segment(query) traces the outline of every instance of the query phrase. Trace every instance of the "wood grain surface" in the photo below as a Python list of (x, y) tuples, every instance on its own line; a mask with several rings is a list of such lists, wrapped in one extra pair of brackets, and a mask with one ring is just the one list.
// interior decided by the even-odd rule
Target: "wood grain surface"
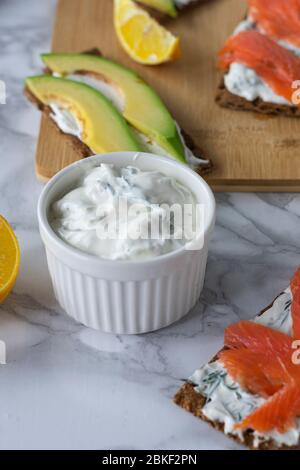
[[(58, 0), (53, 36), (52, 50), (58, 52), (75, 52), (87, 50), (96, 47), (106, 56), (134, 69), (157, 90), (182, 128), (190, 134), (206, 155), (213, 159), (216, 168), (206, 179), (215, 191), (300, 191), (300, 119), (277, 117), (262, 117), (253, 113), (237, 112), (219, 108), (214, 101), (217, 86), (221, 76), (216, 67), (216, 54), (226, 38), (246, 13), (246, 0), (213, 0), (182, 13), (177, 20), (167, 20), (167, 26), (182, 38), (182, 56), (179, 61), (157, 67), (141, 66), (133, 62), (121, 49), (114, 32), (112, 0)], [(39, 179), (45, 181), (63, 167), (79, 158), (73, 147), (59, 132), (47, 116), (43, 115), (36, 157), (36, 172)]]

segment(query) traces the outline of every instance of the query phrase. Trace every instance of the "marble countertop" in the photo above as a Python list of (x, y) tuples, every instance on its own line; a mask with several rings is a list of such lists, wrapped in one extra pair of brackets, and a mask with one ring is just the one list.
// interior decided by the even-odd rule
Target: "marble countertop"
[(224, 436), (174, 405), (171, 399), (182, 380), (212, 356), (221, 346), (225, 326), (242, 318), (250, 318), (268, 304), (284, 288), (300, 261), (300, 195), (286, 194), (217, 194), (217, 223), (210, 250), (205, 287), (198, 304), (188, 316), (178, 323), (159, 332), (140, 336), (123, 337), (99, 333), (77, 324), (65, 315), (55, 301), (47, 269), (45, 255), (37, 227), (36, 206), (42, 187), (34, 177), (34, 155), (40, 115), (22, 98), (22, 79), (41, 70), (38, 53), (48, 50), (55, 4), (55, 0), (0, 0), (0, 80), (6, 81), (7, 103), (0, 106), (0, 211), (12, 224), (20, 241), (22, 254), (21, 270), (14, 291), (0, 307), (0, 338), (7, 344), (7, 364), (0, 366), (0, 449), (232, 449), (238, 447)]

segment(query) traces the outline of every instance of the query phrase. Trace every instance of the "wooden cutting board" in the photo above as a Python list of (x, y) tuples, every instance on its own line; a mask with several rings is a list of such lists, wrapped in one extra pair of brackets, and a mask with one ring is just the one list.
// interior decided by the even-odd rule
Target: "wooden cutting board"
[[(176, 119), (195, 141), (214, 162), (216, 168), (206, 179), (215, 191), (300, 191), (300, 119), (277, 117), (262, 117), (253, 113), (236, 112), (219, 108), (214, 101), (215, 92), (221, 76), (216, 69), (216, 53), (246, 11), (246, 0), (211, 0), (187, 11), (174, 21), (168, 19), (167, 26), (182, 38), (182, 58), (177, 62), (156, 67), (141, 66), (132, 61), (122, 50), (117, 40), (113, 26), (112, 10), (113, 4), (112, 0), (58, 0), (52, 46), (54, 52), (77, 52), (97, 47), (106, 56), (134, 69), (158, 91)], [(78, 159), (73, 149), (61, 136), (49, 118), (43, 116), (41, 126), (36, 158), (36, 170), (38, 178), (45, 181), (63, 167)]]

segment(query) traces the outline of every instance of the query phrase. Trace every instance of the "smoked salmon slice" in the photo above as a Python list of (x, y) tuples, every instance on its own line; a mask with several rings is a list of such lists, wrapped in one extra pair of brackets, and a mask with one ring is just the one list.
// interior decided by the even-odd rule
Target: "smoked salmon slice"
[(279, 390), (283, 385), (291, 383), (295, 381), (300, 384), (300, 367), (292, 363), (293, 349), (293, 338), (288, 335), (274, 330), (268, 327), (249, 321), (242, 321), (227, 328), (225, 332), (225, 347), (229, 348), (221, 352), (219, 357), (231, 376), (242, 386), (252, 392), (264, 396), (269, 396)]
[(291, 384), (281, 389), (270, 398), (260, 407), (235, 426), (236, 429), (246, 429), (250, 428), (262, 433), (270, 432), (275, 429), (281, 433), (285, 433), (291, 428), (295, 427), (295, 417), (300, 415), (300, 389), (298, 384)]
[(254, 352), (265, 355), (268, 358), (273, 360), (275, 352), (286, 362), (291, 356), (291, 348), (292, 338), (288, 335), (272, 329), (266, 326), (250, 321), (241, 321), (228, 327), (225, 331), (225, 346), (231, 349), (237, 349), (246, 348)]
[(272, 38), (285, 41), (297, 47), (300, 47), (300, 0), (249, 0), (249, 13), (251, 18), (263, 32)]
[(221, 352), (218, 357), (232, 378), (244, 389), (245, 389), (251, 393), (267, 398), (271, 396), (279, 390), (282, 386), (281, 374), (276, 369), (277, 375), (277, 380), (274, 375), (270, 376), (265, 366), (267, 362), (266, 357), (259, 353), (246, 349), (236, 349), (234, 350), (226, 350)]
[(219, 65), (221, 69), (227, 70), (232, 63), (237, 62), (242, 64), (254, 70), (262, 80), (264, 80), (276, 94), (287, 99), (291, 103), (295, 87), (292, 86), (300, 79), (300, 58), (268, 37), (256, 31), (242, 31), (241, 32), (229, 38), (222, 49), (219, 54)]

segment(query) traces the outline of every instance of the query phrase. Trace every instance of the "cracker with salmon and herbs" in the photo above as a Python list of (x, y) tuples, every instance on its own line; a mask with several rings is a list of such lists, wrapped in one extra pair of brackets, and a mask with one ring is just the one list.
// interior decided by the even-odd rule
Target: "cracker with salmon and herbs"
[[(222, 107), (234, 110), (253, 111), (258, 113), (291, 117), (299, 117), (299, 95), (297, 91), (300, 72), (300, 3), (292, 0), (248, 0), (249, 9), (246, 17), (237, 27), (233, 34), (226, 42), (219, 54), (219, 67), (224, 73), (216, 94), (216, 102)], [(242, 71), (231, 68), (236, 66), (244, 67)]]
[(300, 360), (295, 345), (299, 345), (300, 333), (300, 268), (294, 276), (288, 288), (278, 296), (272, 304), (251, 321), (243, 321), (228, 327), (225, 331), (224, 348), (207, 364), (195, 372), (178, 391), (174, 398), (175, 403), (236, 441), (251, 449), (264, 450), (283, 450), (300, 448)]

